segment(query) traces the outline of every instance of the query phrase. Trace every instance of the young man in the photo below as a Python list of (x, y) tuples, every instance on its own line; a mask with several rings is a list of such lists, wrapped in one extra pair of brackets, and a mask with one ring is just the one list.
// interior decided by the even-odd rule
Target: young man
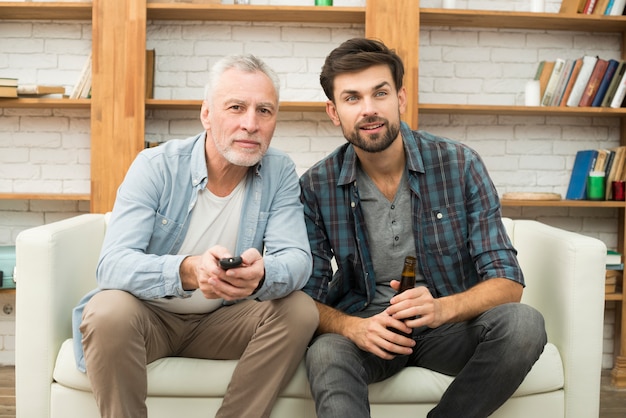
[[(312, 299), (299, 290), (311, 274), (311, 256), (299, 197), (300, 191), (295, 166), (288, 156), (269, 147), (275, 129), (279, 102), (279, 81), (274, 71), (252, 55), (226, 57), (212, 68), (200, 116), (205, 132), (185, 140), (173, 140), (138, 154), (118, 192), (97, 268), (98, 288), (83, 299), (74, 314), (76, 352), (79, 369), (86, 370), (102, 417), (146, 418), (146, 363), (168, 356), (214, 359), (240, 359), (217, 417), (268, 417), (278, 394), (292, 376), (318, 324), (318, 314)], [(241, 256), (242, 265), (228, 269), (219, 264), (220, 259)]]
[[(368, 384), (385, 379), (405, 367), (419, 366), (457, 377), (428, 417), (468, 418), (489, 416), (513, 394), (542, 352), (547, 339), (541, 313), (520, 303), (524, 282), (514, 251), (501, 220), (500, 205), (495, 189), (479, 156), (465, 145), (421, 131), (412, 131), (400, 118), (408, 103), (403, 85), (403, 63), (397, 54), (378, 41), (359, 38), (347, 41), (331, 52), (323, 65), (320, 82), (328, 98), (326, 110), (335, 125), (341, 127), (347, 142), (300, 177), (306, 222), (313, 255), (313, 273), (304, 290), (316, 300), (320, 315), (318, 334), (306, 355), (307, 370), (319, 418), (369, 417)], [(417, 258), (417, 286), (396, 296), (404, 259), (408, 254)], [(331, 258), (337, 262), (337, 270), (333, 275)], [(392, 330), (411, 333), (410, 339)]]

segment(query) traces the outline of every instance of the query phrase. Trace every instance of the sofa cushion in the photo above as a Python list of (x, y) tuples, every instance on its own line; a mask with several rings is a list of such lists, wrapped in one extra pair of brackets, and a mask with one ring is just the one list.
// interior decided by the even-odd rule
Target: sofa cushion
[[(172, 357), (157, 360), (148, 366), (148, 396), (191, 397), (223, 397), (236, 364), (235, 360), (204, 360)], [(436, 403), (452, 380), (452, 377), (417, 367), (410, 367), (385, 381), (370, 385), (370, 402), (378, 404), (411, 402), (426, 403)], [(564, 383), (562, 362), (557, 349), (553, 344), (548, 343), (539, 359), (514, 396), (522, 396), (539, 393), (543, 393), (561, 389)], [(64, 386), (83, 391), (91, 391), (87, 376), (76, 369), (71, 339), (67, 339), (63, 344), (58, 355), (53, 375), (55, 381)], [(301, 362), (294, 377), (283, 392), (282, 397), (303, 398), (311, 398), (304, 366)]]

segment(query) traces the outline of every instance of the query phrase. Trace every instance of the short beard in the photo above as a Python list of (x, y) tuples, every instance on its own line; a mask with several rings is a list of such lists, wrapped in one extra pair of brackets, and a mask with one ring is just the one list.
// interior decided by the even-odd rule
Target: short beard
[(258, 151), (253, 153), (239, 152), (234, 150), (232, 146), (228, 146), (224, 147), (214, 138), (214, 142), (215, 146), (222, 156), (230, 163), (234, 165), (239, 166), (250, 167), (256, 165), (260, 161), (267, 150), (267, 148)]
[(354, 146), (370, 153), (376, 153), (384, 151), (391, 146), (391, 145), (398, 136), (400, 131), (400, 123), (390, 124), (387, 120), (374, 117), (364, 119), (363, 123), (374, 123), (378, 121), (385, 123), (388, 129), (384, 135), (369, 135), (368, 139), (364, 138), (359, 128), (357, 126), (352, 133), (346, 133), (344, 129), (344, 137)]

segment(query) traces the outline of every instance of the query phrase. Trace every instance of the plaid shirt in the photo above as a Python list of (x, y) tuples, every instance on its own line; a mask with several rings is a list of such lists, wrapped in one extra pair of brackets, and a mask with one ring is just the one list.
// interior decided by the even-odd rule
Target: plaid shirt
[[(424, 277), (433, 296), (438, 297), (461, 292), (487, 279), (501, 277), (525, 284), (513, 247), (501, 221), (500, 204), (496, 190), (481, 159), (475, 151), (460, 143), (432, 135), (423, 131), (412, 131), (402, 122), (401, 133), (404, 144), (411, 197), (413, 234), (419, 271)], [(370, 251), (370, 242), (375, 243), (375, 238), (368, 237), (356, 182), (357, 157), (351, 144), (345, 144), (307, 171), (300, 179), (306, 224), (313, 257), (313, 273), (303, 290), (316, 300), (349, 313), (365, 309), (374, 298), (376, 282)], [(331, 263), (333, 256), (337, 264), (337, 270), (334, 275)]]

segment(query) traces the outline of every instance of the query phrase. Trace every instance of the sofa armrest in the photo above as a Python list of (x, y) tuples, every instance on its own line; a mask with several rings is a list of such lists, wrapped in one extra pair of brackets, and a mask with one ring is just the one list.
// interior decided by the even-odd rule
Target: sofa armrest
[(16, 240), (16, 401), (18, 417), (49, 417), (50, 399), (50, 388), (56, 357), (62, 342), (72, 336), (71, 325), (72, 309), (83, 295), (96, 286), (95, 271), (105, 231), (105, 216), (98, 214), (86, 214), (26, 230), (19, 234)]
[(602, 357), (606, 246), (600, 240), (546, 225), (536, 221), (518, 220), (514, 224), (513, 240), (518, 253), (518, 258), (526, 279), (523, 302), (535, 307), (544, 315), (549, 341), (557, 346), (563, 361), (566, 393), (565, 408), (567, 417), (585, 417), (598, 416)]

